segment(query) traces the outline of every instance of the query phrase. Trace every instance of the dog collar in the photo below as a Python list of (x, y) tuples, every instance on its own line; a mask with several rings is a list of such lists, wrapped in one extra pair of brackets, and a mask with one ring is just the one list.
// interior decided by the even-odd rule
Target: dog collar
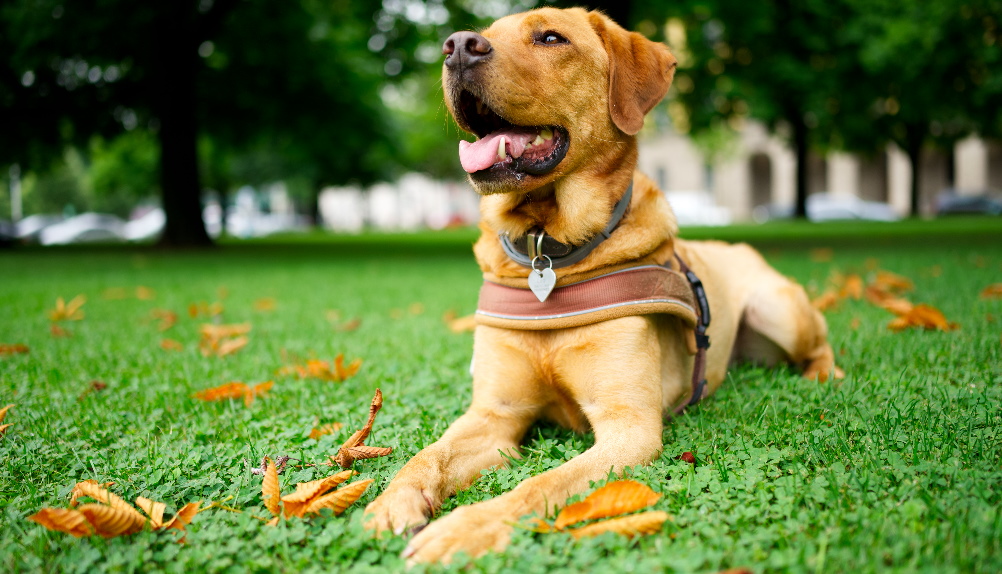
[(632, 195), (632, 181), (614, 208), (608, 225), (589, 241), (583, 245), (575, 246), (562, 243), (547, 235), (543, 228), (533, 228), (524, 236), (513, 240), (506, 234), (501, 234), (499, 238), (503, 249), (510, 259), (524, 267), (533, 268), (533, 262), (536, 258), (547, 259), (551, 262), (550, 268), (560, 268), (569, 266), (582, 260), (604, 241), (609, 238), (622, 219), (630, 203)]

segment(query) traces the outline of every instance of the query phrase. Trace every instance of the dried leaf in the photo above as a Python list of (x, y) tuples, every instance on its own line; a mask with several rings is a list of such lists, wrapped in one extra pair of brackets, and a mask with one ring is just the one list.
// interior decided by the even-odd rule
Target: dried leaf
[(623, 480), (610, 483), (598, 489), (580, 502), (565, 507), (557, 517), (554, 526), (558, 529), (563, 529), (569, 525), (586, 520), (613, 516), (641, 509), (653, 504), (662, 496), (645, 485), (631, 480)]
[(360, 327), (361, 323), (361, 319), (356, 317), (335, 326), (335, 330), (342, 332), (351, 332), (356, 330)]
[(48, 312), (50, 320), (54, 321), (71, 320), (76, 321), (84, 319), (84, 314), (81, 308), (86, 303), (86, 297), (81, 294), (73, 298), (69, 303), (65, 303), (62, 297), (57, 298), (56, 307)]
[(350, 469), (325, 478), (305, 483), (298, 483), (294, 493), (282, 497), (284, 513), (286, 517), (295, 516), (302, 517), (308, 505), (328, 491), (349, 479), (356, 473)]
[(884, 270), (879, 270), (876, 274), (873, 284), (887, 291), (897, 293), (914, 290), (914, 284), (909, 278)]
[(279, 522), (281, 517), (279, 516), (275, 516), (275, 517), (267, 522), (266, 522), (265, 526), (275, 527), (277, 526)]
[(142, 530), (148, 521), (130, 505), (128, 509), (94, 503), (80, 505), (79, 510), (98, 534), (106, 538), (136, 533)]
[(69, 331), (61, 327), (60, 325), (54, 323), (50, 325), (50, 332), (52, 337), (61, 338), (67, 338), (72, 337), (72, 333)]
[(345, 367), (343, 354), (338, 354), (335, 358), (335, 372), (339, 382), (343, 381), (357, 373), (362, 363), (362, 358), (357, 358)]
[(95, 533), (94, 529), (87, 520), (83, 513), (75, 509), (53, 508), (44, 508), (26, 519), (37, 523), (49, 530), (60, 531), (78, 537), (90, 536)]
[(166, 338), (161, 340), (160, 344), (161, 348), (167, 351), (175, 351), (179, 352), (184, 350), (184, 345), (178, 341)]
[[(990, 285), (980, 292), (980, 297), (983, 299), (1002, 298), (1002, 283), (996, 283), (991, 285)], [(3, 354), (1, 348), (0, 350), (0, 354)]]
[(26, 345), (22, 344), (0, 344), (0, 356), (6, 355), (21, 354), (29, 353), (29, 349)]
[(319, 440), (322, 436), (335, 433), (343, 427), (343, 423), (337, 422), (333, 423), (329, 423), (312, 429), (308, 438), (315, 440)]
[(346, 450), (353, 459), (359, 460), (375, 458), (391, 454), (393, 449), (390, 447), (380, 447), (366, 446), (361, 446), (351, 447)]
[(8, 424), (4, 424), (0, 425), (0, 436), (6, 435), (5, 434), (7, 429), (13, 425), (13, 423), (6, 423)]
[(10, 409), (16, 405), (13, 404), (9, 404), (0, 409), (0, 422), (3, 422), (9, 410)]
[(238, 399), (242, 398), (247, 406), (250, 406), (256, 396), (262, 395), (272, 388), (274, 381), (267, 381), (251, 387), (244, 383), (240, 382), (231, 382), (212, 388), (203, 390), (195, 393), (192, 397), (206, 401), (213, 401), (233, 399)]
[(76, 484), (71, 492), (71, 498), (70, 502), (71, 506), (77, 506), (79, 499), (84, 496), (90, 497), (97, 502), (127, 513), (133, 514), (140, 519), (145, 520), (142, 516), (133, 506), (117, 495), (107, 490), (104, 486), (109, 486), (114, 483), (99, 484), (94, 479), (89, 479)]
[(150, 300), (154, 299), (156, 295), (154, 290), (148, 287), (142, 286), (138, 286), (135, 291), (135, 295), (137, 299), (142, 300)]
[(643, 513), (599, 522), (581, 528), (573, 529), (568, 532), (577, 539), (594, 536), (608, 532), (617, 533), (632, 538), (638, 535), (648, 535), (660, 531), (664, 522), (669, 519), (669, 515), (662, 511), (651, 511)]
[(857, 274), (851, 274), (846, 276), (839, 293), (840, 297), (845, 298), (851, 298), (857, 300), (861, 299), (863, 295), (863, 288), (864, 286), (862, 278)]
[(276, 307), (276, 299), (269, 297), (257, 299), (253, 304), (253, 308), (258, 311), (274, 311)]
[(199, 316), (214, 317), (222, 314), (224, 309), (222, 304), (217, 302), (210, 304), (203, 301), (196, 303), (191, 303), (188, 308), (189, 317), (195, 318)]
[(248, 344), (249, 340), (245, 335), (240, 337), (220, 342), (218, 346), (215, 350), (215, 355), (222, 357), (232, 354), (238, 351)]
[(163, 515), (166, 508), (165, 504), (161, 502), (157, 502), (144, 497), (137, 497), (135, 501), (136, 505), (148, 515), (153, 529), (160, 528), (163, 524)]
[(338, 490), (320, 497), (309, 504), (304, 513), (319, 513), (322, 509), (327, 508), (331, 509), (335, 515), (340, 515), (352, 504), (359, 499), (374, 479), (366, 479), (348, 485)]
[(97, 380), (93, 380), (82, 393), (78, 396), (77, 400), (80, 401), (84, 400), (88, 395), (94, 392), (98, 392), (102, 391), (108, 387), (107, 383)]
[(151, 313), (152, 319), (159, 321), (158, 330), (165, 331), (173, 327), (176, 323), (178, 319), (178, 315), (175, 312), (163, 309), (154, 309)]
[(888, 328), (893, 331), (898, 332), (909, 327), (920, 327), (929, 330), (937, 329), (944, 331), (951, 331), (959, 328), (958, 324), (947, 320), (940, 310), (926, 304), (919, 304), (914, 306), (911, 310), (888, 323)]
[(423, 304), (419, 302), (416, 302), (411, 304), (408, 308), (409, 313), (413, 315), (418, 315), (423, 314), (425, 309)]
[(128, 298), (129, 295), (127, 289), (120, 287), (112, 287), (105, 289), (102, 293), (102, 298), (109, 300), (120, 300)]
[(865, 296), (868, 301), (877, 306), (885, 309), (897, 315), (902, 315), (911, 311), (914, 306), (910, 301), (900, 298), (885, 288), (878, 285), (870, 285), (865, 290)]
[(262, 487), (262, 498), (266, 507), (273, 515), (278, 516), (280, 512), (281, 502), (280, 503), (281, 494), (279, 485), (277, 468), (273, 462), (269, 460), (263, 480)]
[(171, 520), (162, 526), (165, 529), (173, 529), (184, 530), (198, 512), (201, 502), (193, 502), (187, 504), (178, 511)]
[(675, 459), (694, 465), (696, 464), (696, 460), (692, 452), (686, 451), (680, 455)]
[(816, 298), (811, 302), (814, 308), (823, 312), (833, 308), (839, 303), (839, 295), (833, 290), (826, 290), (823, 294)]
[(370, 412), (369, 417), (365, 426), (350, 437), (341, 446), (337, 455), (333, 458), (335, 462), (343, 468), (348, 468), (354, 463), (355, 459), (351, 453), (351, 449), (360, 446), (364, 446), (364, 442), (371, 432), (372, 427), (376, 416), (382, 405), (382, 394), (380, 389), (376, 389), (374, 397), (370, 406)]

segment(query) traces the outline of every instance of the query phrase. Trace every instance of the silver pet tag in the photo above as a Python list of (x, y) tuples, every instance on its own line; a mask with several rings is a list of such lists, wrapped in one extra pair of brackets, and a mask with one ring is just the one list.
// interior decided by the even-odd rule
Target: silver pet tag
[[(531, 290), (540, 302), (544, 302), (552, 291), (557, 281), (557, 276), (550, 266), (543, 269), (535, 269), (535, 262), (537, 258), (532, 261), (532, 270), (528, 278), (528, 283)], [(550, 264), (552, 267), (552, 260)]]

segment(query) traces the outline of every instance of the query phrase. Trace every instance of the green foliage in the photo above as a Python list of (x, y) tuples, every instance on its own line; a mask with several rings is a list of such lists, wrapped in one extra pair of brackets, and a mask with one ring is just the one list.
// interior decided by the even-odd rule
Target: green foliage
[(155, 138), (149, 131), (137, 129), (125, 133), (110, 141), (97, 138), (92, 139), (89, 152), (91, 162), (88, 174), (88, 184), (96, 195), (109, 198), (116, 197), (125, 201), (150, 198), (159, 194), (159, 151)]
[[(0, 256), (0, 342), (28, 344), (30, 354), (0, 357), (0, 398), (15, 405), (4, 421), (14, 423), (0, 443), (0, 558), (4, 571), (403, 571), (404, 538), (373, 539), (361, 529), (361, 512), (411, 455), (437, 438), (469, 404), (471, 336), (451, 334), (438, 317), (447, 309), (472, 312), (481, 278), (469, 252), (471, 230), (441, 234), (295, 237), (286, 242), (228, 243), (215, 253), (168, 253), (135, 249), (26, 249)], [(583, 541), (517, 530), (509, 550), (474, 561), (477, 572), (669, 571), (704, 572), (739, 566), (770, 572), (998, 571), (1002, 566), (1002, 521), (998, 462), (1002, 457), (1002, 354), (997, 327), (1002, 301), (977, 299), (977, 292), (997, 280), (1002, 258), (1002, 232), (996, 220), (813, 225), (794, 223), (758, 227), (753, 239), (779, 271), (819, 290), (833, 270), (865, 272), (868, 259), (916, 281), (913, 299), (937, 305), (962, 328), (951, 333), (886, 330), (889, 313), (854, 300), (827, 314), (833, 344), (847, 379), (826, 385), (805, 381), (789, 368), (736, 367), (716, 395), (664, 427), (665, 452), (652, 464), (629, 473), (664, 495), (655, 507), (673, 516), (662, 533), (631, 542), (611, 535)], [(375, 386), (386, 398), (374, 431), (373, 444), (395, 447), (392, 456), (358, 463), (360, 475), (377, 481), (348, 514), (264, 528), (259, 478), (248, 473), (244, 462), (284, 453), (308, 464), (323, 462), (364, 419)], [(23, 519), (44, 506), (63, 506), (73, 483), (88, 478), (117, 481), (113, 489), (128, 499), (141, 495), (168, 502), (169, 512), (192, 500), (224, 501), (245, 514), (215, 509), (200, 513), (189, 528), (188, 544), (178, 546), (170, 535), (148, 533), (108, 540), (53, 534)], [(529, 433), (521, 460), (485, 474), (444, 508), (488, 499), (592, 446), (593, 438), (542, 424)], [(273, 378), (283, 352), (328, 359), (339, 352), (366, 360), (357, 376), (342, 384), (279, 378), (270, 394), (246, 409), (241, 402), (202, 403), (190, 398), (195, 391), (233, 380), (256, 382)], [(203, 358), (194, 347), (199, 323), (183, 314), (189, 302), (218, 300), (220, 287), (226, 287), (224, 322), (251, 321), (250, 345), (230, 358)], [(45, 312), (58, 296), (89, 295), (83, 322), (67, 324), (74, 338), (50, 338)], [(153, 301), (103, 299), (104, 289), (141, 285), (157, 291)], [(336, 332), (324, 316), (328, 308), (363, 319), (357, 332)], [(146, 320), (152, 308), (174, 309), (183, 317), (163, 334)], [(281, 478), (283, 486), (324, 475), (328, 468), (295, 468)], [(318, 422), (345, 422), (339, 434), (310, 441), (308, 431)], [(803, 246), (821, 244), (834, 248), (833, 262), (813, 262)], [(186, 351), (170, 354), (157, 347), (163, 335), (186, 343)], [(393, 320), (392, 311), (422, 302), (426, 312)], [(276, 297), (276, 312), (254, 311), (254, 300)], [(695, 453), (696, 467), (675, 459), (686, 450)], [(93, 379), (109, 387), (80, 397)], [(415, 571), (464, 570), (462, 558), (452, 568), (420, 567)], [(845, 227), (853, 240), (839, 239)]]

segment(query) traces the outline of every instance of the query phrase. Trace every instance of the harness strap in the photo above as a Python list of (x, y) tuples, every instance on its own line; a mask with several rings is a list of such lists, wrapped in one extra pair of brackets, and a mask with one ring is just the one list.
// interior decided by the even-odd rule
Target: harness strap
[(706, 351), (710, 346), (709, 336), (706, 332), (710, 322), (710, 310), (706, 293), (701, 281), (692, 270), (688, 267), (676, 252), (675, 257), (679, 264), (681, 271), (687, 278), (696, 301), (697, 319), (695, 327), (695, 335), (697, 351), (694, 360), (692, 379), (692, 396), (688, 402), (679, 406), (674, 410), (675, 414), (679, 414), (687, 408), (698, 403), (705, 395), (707, 382), (705, 377), (706, 365)]

